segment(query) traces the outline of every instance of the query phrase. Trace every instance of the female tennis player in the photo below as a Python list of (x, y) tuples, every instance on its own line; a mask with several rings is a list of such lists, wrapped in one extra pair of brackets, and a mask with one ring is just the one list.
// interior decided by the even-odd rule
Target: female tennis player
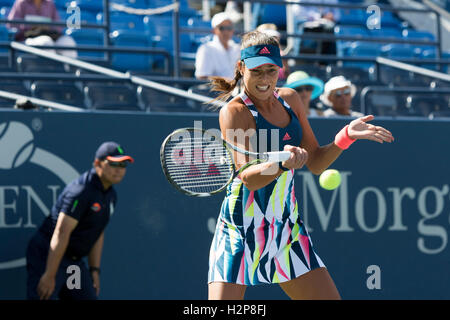
[[(353, 120), (338, 133), (333, 142), (325, 146), (319, 146), (309, 123), (300, 99), (293, 89), (276, 87), (278, 72), (282, 65), (278, 40), (256, 30), (244, 35), (241, 44), (241, 59), (235, 67), (235, 78), (231, 81), (217, 77), (212, 79), (213, 90), (222, 91), (218, 99), (227, 100), (240, 80), (245, 90), (220, 109), (220, 127), (223, 137), (243, 149), (256, 151), (249, 134), (243, 140), (229, 135), (236, 132), (253, 132), (257, 136), (265, 128), (269, 132), (278, 131), (278, 141), (271, 141), (272, 134), (266, 133), (267, 141), (256, 140), (260, 145), (272, 146), (278, 144), (279, 150), (291, 151), (291, 158), (280, 163), (264, 163), (250, 166), (242, 171), (227, 188), (227, 193), (222, 205), (210, 251), (208, 281), (209, 299), (243, 299), (247, 286), (278, 283), (290, 299), (340, 299), (339, 293), (324, 264), (317, 254), (305, 226), (300, 217), (294, 191), (294, 170), (306, 166), (313, 174), (319, 174), (329, 167), (352, 142), (359, 139), (368, 139), (381, 143), (394, 141), (393, 136), (387, 129), (367, 123), (375, 117), (371, 115)], [(237, 168), (246, 161), (235, 159)]]

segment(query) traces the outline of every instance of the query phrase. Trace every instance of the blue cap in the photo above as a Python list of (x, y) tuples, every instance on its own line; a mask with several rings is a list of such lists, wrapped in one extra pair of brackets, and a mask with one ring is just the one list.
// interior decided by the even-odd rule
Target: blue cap
[(277, 65), (278, 67), (282, 68), (283, 66), (280, 53), (280, 50), (278, 46), (270, 45), (255, 45), (241, 50), (241, 60), (244, 62), (248, 69), (253, 69), (265, 64)]
[(95, 156), (96, 160), (97, 159), (103, 160), (106, 159), (110, 161), (120, 162), (125, 161), (129, 161), (133, 164), (134, 160), (131, 156), (125, 155), (123, 148), (117, 143), (115, 142), (103, 142), (97, 150)]

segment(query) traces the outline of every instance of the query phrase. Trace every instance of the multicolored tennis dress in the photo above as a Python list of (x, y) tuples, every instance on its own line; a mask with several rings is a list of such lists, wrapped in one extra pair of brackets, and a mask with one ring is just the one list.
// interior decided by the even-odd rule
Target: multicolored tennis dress
[[(303, 223), (300, 219), (294, 189), (294, 170), (284, 171), (280, 176), (265, 187), (255, 191), (251, 191), (245, 187), (240, 178), (236, 177), (227, 189), (227, 193), (222, 205), (210, 251), (208, 282), (227, 282), (248, 285), (256, 285), (266, 283), (280, 283), (294, 279), (313, 269), (325, 266), (314, 250), (309, 235)], [(250, 99), (243, 92), (239, 95), (255, 118), (257, 133), (262, 129), (279, 129), (279, 149), (283, 150), (285, 144), (299, 146), (302, 133), (300, 124), (295, 114), (290, 107), (275, 91), (275, 96), (289, 113), (291, 119), (289, 125), (284, 128), (277, 127), (271, 124), (260, 115)], [(271, 140), (267, 142), (267, 146), (271, 146)], [(273, 135), (267, 134), (268, 140)]]

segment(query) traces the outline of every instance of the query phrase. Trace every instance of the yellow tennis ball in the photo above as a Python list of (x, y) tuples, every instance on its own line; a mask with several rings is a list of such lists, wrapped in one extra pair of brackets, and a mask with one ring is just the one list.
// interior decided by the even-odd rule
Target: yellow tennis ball
[(325, 170), (320, 176), (319, 179), (319, 183), (321, 187), (327, 190), (331, 190), (335, 189), (340, 185), (341, 181), (341, 176), (338, 170), (332, 169), (327, 169), (329, 170)]

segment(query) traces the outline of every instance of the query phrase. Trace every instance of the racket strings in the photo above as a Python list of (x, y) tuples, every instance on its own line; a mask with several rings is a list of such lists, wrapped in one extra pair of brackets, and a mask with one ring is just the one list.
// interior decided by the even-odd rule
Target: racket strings
[(230, 180), (233, 174), (233, 168), (231, 155), (221, 141), (219, 141), (205, 137), (192, 137), (191, 135), (190, 139), (184, 139), (180, 141), (169, 139), (166, 144), (164, 150), (165, 165), (167, 172), (174, 183), (180, 188), (193, 193), (210, 193), (222, 189)]

